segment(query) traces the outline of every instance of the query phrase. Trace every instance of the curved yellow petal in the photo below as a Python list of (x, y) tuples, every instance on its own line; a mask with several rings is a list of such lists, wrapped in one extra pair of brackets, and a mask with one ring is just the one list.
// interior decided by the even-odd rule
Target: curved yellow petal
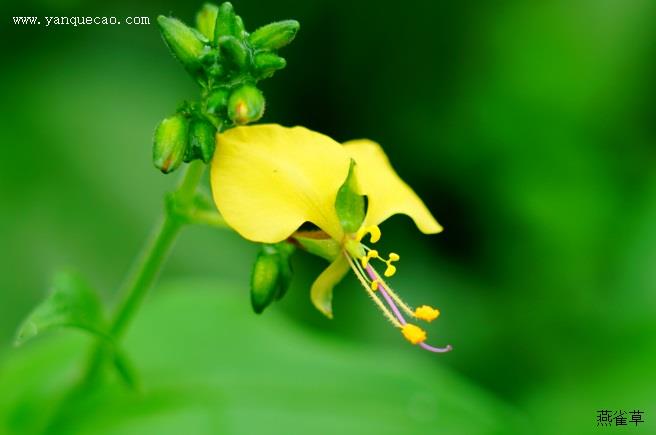
[(443, 230), (422, 201), (408, 185), (396, 174), (382, 148), (376, 143), (365, 139), (346, 142), (344, 146), (348, 153), (356, 162), (356, 172), (358, 183), (359, 193), (368, 196), (368, 210), (364, 225), (378, 225), (394, 214), (405, 214), (411, 217), (420, 231), (427, 234), (439, 233)]
[(332, 310), (332, 303), (333, 289), (343, 278), (350, 268), (348, 261), (344, 255), (338, 255), (336, 259), (319, 275), (312, 285), (310, 293), (312, 302), (318, 310), (328, 317), (332, 319), (333, 315)]
[(228, 224), (245, 238), (256, 242), (275, 243), (284, 240), (306, 221), (312, 222), (336, 240), (342, 240), (343, 234), (334, 206), (337, 193), (348, 174), (350, 159), (341, 145), (330, 138), (302, 127), (288, 128), (273, 124), (265, 124), (233, 128), (217, 135), (217, 143), (211, 169), (211, 185), (215, 203)]

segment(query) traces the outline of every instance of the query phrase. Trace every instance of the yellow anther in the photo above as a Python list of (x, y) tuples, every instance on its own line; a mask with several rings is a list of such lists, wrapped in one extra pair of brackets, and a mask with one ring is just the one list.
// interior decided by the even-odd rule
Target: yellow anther
[(377, 280), (375, 280), (371, 282), (370, 286), (373, 291), (377, 291), (379, 287), (379, 281)]
[(411, 343), (415, 345), (422, 342), (426, 340), (427, 336), (425, 331), (419, 327), (413, 324), (408, 323), (408, 324), (403, 325), (401, 329), (402, 333), (407, 340)]
[(366, 268), (370, 259), (375, 258), (379, 258), (379, 253), (375, 250), (371, 250), (367, 252), (366, 256), (364, 256), (360, 258), (363, 268)]
[(423, 305), (415, 309), (414, 315), (418, 319), (420, 319), (425, 321), (430, 322), (436, 319), (440, 315), (440, 311), (431, 307), (426, 305)]
[(400, 258), (398, 254), (394, 253), (390, 253), (389, 255), (389, 259), (384, 261), (386, 262), (387, 268), (384, 273), (385, 277), (390, 277), (394, 275), (396, 271), (396, 267), (391, 264), (391, 263), (399, 260)]
[(369, 226), (365, 227), (361, 227), (356, 233), (356, 239), (359, 243), (368, 233), (370, 236), (370, 242), (375, 243), (380, 240), (381, 232), (378, 226)]
[(370, 241), (371, 243), (375, 243), (379, 241), (381, 237), (381, 232), (378, 226), (371, 226), (367, 228), (370, 235)]
[(385, 271), (384, 272), (385, 277), (389, 277), (393, 276), (396, 272), (396, 267), (388, 263), (387, 262), (387, 267)]

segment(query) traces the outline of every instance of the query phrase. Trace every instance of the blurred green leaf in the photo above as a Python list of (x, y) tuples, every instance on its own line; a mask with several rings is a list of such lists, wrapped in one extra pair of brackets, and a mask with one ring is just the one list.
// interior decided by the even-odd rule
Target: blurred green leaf
[[(61, 410), (62, 417), (49, 433), (84, 434), (248, 434), (259, 433), (276, 434), (319, 433), (364, 434), (465, 433), (474, 435), (522, 433), (519, 419), (512, 409), (436, 362), (434, 355), (421, 352), (398, 339), (391, 347), (366, 348), (366, 343), (352, 344), (313, 333), (275, 312), (264, 318), (252, 314), (243, 286), (217, 282), (203, 283), (186, 281), (172, 287), (158, 289), (158, 295), (146, 306), (126, 338), (126, 348), (142, 369), (144, 389), (140, 395), (112, 384), (78, 398)], [(68, 384), (85, 345), (68, 335), (51, 337), (14, 353), (0, 364), (0, 392), (0, 432), (25, 434), (34, 429), (34, 409), (53, 409)]]
[(78, 275), (70, 272), (62, 272), (55, 277), (52, 290), (48, 297), (32, 311), (19, 328), (15, 340), (16, 346), (21, 345), (32, 338), (42, 333), (58, 327), (74, 327), (105, 337), (101, 302), (97, 293)]

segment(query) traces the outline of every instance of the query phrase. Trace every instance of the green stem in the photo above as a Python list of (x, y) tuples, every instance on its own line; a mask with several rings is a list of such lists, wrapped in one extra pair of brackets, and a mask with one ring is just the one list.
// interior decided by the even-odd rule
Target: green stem
[[(119, 304), (109, 329), (111, 338), (114, 342), (118, 342), (126, 330), (161, 268), (183, 223), (179, 216), (172, 213), (171, 209), (167, 207), (166, 212), (153, 233), (149, 242), (144, 249), (127, 285), (124, 290), (122, 300)], [(172, 194), (178, 204), (184, 205), (192, 202), (198, 185), (202, 177), (205, 167), (202, 162), (196, 161), (189, 164), (180, 184)], [(103, 346), (100, 342), (93, 352), (84, 379), (84, 384), (89, 385), (93, 383), (98, 375), (104, 358)]]
[(143, 255), (129, 286), (126, 288), (125, 295), (121, 302), (111, 325), (110, 334), (116, 340), (123, 334), (134, 314), (137, 310), (158, 273), (181, 227), (181, 223), (176, 219), (165, 213)]

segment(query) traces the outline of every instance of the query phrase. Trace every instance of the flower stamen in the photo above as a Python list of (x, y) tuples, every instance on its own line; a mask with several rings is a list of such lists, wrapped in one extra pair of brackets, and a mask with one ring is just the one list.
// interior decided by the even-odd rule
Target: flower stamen
[[(396, 303), (407, 315), (412, 317), (416, 317), (415, 311), (396, 294), (387, 283), (385, 283), (386, 291)], [(378, 280), (382, 285), (383, 281), (373, 267), (369, 266), (366, 269), (367, 273), (371, 278), (373, 280)]]
[(386, 318), (397, 328), (401, 328), (402, 325), (387, 308), (374, 293), (374, 292), (370, 287), (367, 279), (363, 272), (358, 263), (352, 259), (348, 253), (344, 252), (344, 253), (351, 268), (354, 271), (357, 278), (365, 289), (370, 297), (376, 304), (383, 313)]
[(375, 243), (379, 241), (381, 237), (381, 232), (378, 226), (372, 225), (374, 226), (370, 226), (362, 227), (356, 232), (356, 239), (359, 243), (368, 233), (370, 236), (370, 243)]
[[(426, 332), (418, 326), (406, 321), (396, 304), (398, 304), (409, 316), (430, 322), (439, 316), (439, 310), (433, 308), (425, 305), (413, 310), (398, 297), (380, 277), (373, 267), (368, 262), (356, 261), (350, 257), (347, 252), (344, 252), (352, 268), (355, 272), (357, 277), (367, 292), (391, 323), (401, 330), (402, 335), (411, 343), (431, 352), (440, 353), (448, 352), (452, 350), (452, 346), (448, 345), (443, 348), (434, 347), (425, 343), (427, 336)], [(389, 310), (376, 295), (377, 292), (386, 300)], [(391, 253), (390, 259), (398, 260), (398, 255)], [(363, 256), (360, 260), (368, 257)], [(360, 263), (364, 263), (362, 267)]]
[(362, 267), (366, 268), (370, 260), (373, 258), (379, 259), (380, 258), (377, 250), (373, 250), (369, 249), (367, 252), (366, 256), (361, 257), (360, 262), (361, 260)]
[(427, 335), (425, 331), (419, 327), (413, 324), (407, 323), (401, 329), (402, 333), (407, 340), (414, 345), (425, 342)]
[(414, 316), (415, 318), (423, 320), (428, 322), (432, 322), (434, 320), (440, 315), (440, 311), (427, 305), (423, 305), (415, 309)]

